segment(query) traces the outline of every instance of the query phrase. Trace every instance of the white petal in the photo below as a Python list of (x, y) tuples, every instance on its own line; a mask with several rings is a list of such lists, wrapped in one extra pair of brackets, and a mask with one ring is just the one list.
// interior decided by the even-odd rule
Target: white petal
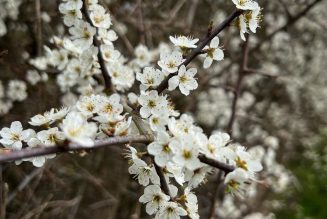
[(179, 77), (177, 76), (172, 77), (171, 79), (169, 79), (168, 83), (169, 85), (168, 90), (171, 91), (175, 89), (176, 89), (177, 85), (178, 87), (179, 81)]
[(207, 56), (204, 61), (203, 66), (205, 69), (209, 68), (211, 66), (213, 59)]
[(189, 93), (189, 89), (183, 84), (181, 84), (180, 83), (179, 88), (182, 94), (183, 94), (187, 96), (188, 96), (190, 92)]
[(213, 54), (213, 59), (217, 60), (218, 61), (225, 59), (224, 58), (224, 54), (222, 50), (218, 48), (216, 49), (215, 50)]
[(11, 125), (11, 127), (10, 127), (13, 132), (18, 133), (19, 133), (23, 130), (21, 122), (17, 121), (14, 121)]
[(214, 37), (211, 41), (210, 44), (210, 48), (217, 48), (219, 44), (219, 38), (218, 37)]
[(193, 78), (189, 80), (188, 83), (184, 86), (188, 89), (191, 90), (195, 90), (198, 86), (198, 85), (197, 81)]

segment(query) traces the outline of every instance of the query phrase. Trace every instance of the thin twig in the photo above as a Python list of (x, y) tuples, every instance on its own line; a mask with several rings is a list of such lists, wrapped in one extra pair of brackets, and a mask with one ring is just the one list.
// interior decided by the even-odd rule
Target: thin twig
[(140, 38), (140, 42), (144, 45), (146, 45), (145, 40), (145, 26), (143, 18), (143, 17), (142, 0), (137, 0), (138, 9), (139, 15), (138, 13), (139, 22), (139, 26)]
[(34, 170), (29, 174), (28, 174), (24, 179), (17, 187), (14, 191), (10, 193), (6, 202), (7, 205), (16, 197), (17, 193), (21, 191), (37, 176), (41, 173), (43, 172), (43, 168), (39, 168)]
[(96, 142), (94, 146), (89, 148), (83, 146), (79, 144), (72, 143), (64, 146), (41, 147), (29, 148), (25, 148), (21, 150), (14, 150), (10, 152), (0, 153), (0, 164), (6, 162), (11, 161), (40, 156), (52, 154), (56, 153), (60, 153), (74, 151), (91, 150), (101, 148), (101, 147), (112, 146), (131, 143), (149, 143), (153, 140), (149, 136), (141, 135), (135, 135), (133, 136), (126, 136), (122, 137), (118, 136), (109, 138), (105, 140)]
[(232, 131), (234, 123), (236, 118), (237, 104), (238, 99), (240, 95), (241, 90), (241, 86), (245, 75), (243, 71), (247, 68), (248, 58), (249, 49), (248, 44), (248, 34), (247, 36), (247, 40), (244, 42), (243, 47), (243, 52), (242, 59), (240, 64), (237, 82), (235, 88), (234, 96), (232, 104), (231, 115), (228, 125), (227, 130), (227, 131), (231, 137), (232, 135)]
[(214, 159), (209, 158), (202, 154), (201, 153), (198, 157), (201, 162), (207, 164), (211, 166), (219, 169), (225, 172), (226, 173), (232, 172), (235, 168), (234, 166), (224, 163)]
[[(237, 104), (238, 99), (241, 91), (241, 87), (243, 80), (245, 76), (244, 71), (247, 67), (248, 61), (249, 48), (248, 44), (249, 40), (249, 35), (246, 35), (246, 40), (243, 44), (243, 48), (242, 57), (239, 65), (239, 69), (237, 82), (235, 86), (234, 98), (233, 99), (231, 111), (231, 116), (228, 124), (227, 131), (228, 132), (230, 136), (232, 136), (233, 126), (236, 118)], [(209, 215), (209, 218), (215, 218), (216, 211), (214, 211), (214, 209), (217, 204), (217, 198), (215, 195), (212, 199), (211, 206), (211, 211)], [(222, 184), (220, 178), (217, 178), (216, 183), (217, 184)], [(217, 186), (216, 190), (218, 191), (219, 189)], [(235, 168), (234, 169), (230, 171), (230, 172), (234, 170)], [(229, 172), (224, 171), (227, 173)]]
[(162, 170), (154, 161), (154, 160), (153, 158), (153, 163), (157, 173), (160, 179), (160, 184), (161, 188), (165, 194), (171, 197), (170, 190), (169, 188), (166, 180)]
[[(224, 29), (229, 26), (232, 21), (236, 18), (241, 15), (243, 11), (241, 10), (236, 10), (219, 25), (215, 27), (212, 31), (210, 35), (206, 36), (192, 52), (187, 56), (185, 60), (181, 65), (185, 65), (186, 66), (196, 57), (200, 54), (201, 54), (204, 47), (216, 36)], [(167, 87), (168, 86), (168, 82), (171, 77), (173, 77), (173, 74), (170, 74), (159, 86), (157, 89), (159, 93), (163, 92)]]
[(37, 56), (41, 56), (42, 52), (42, 26), (41, 9), (41, 4), (40, 0), (35, 0), (35, 4), (36, 20), (36, 37), (37, 43), (36, 41), (37, 49)]

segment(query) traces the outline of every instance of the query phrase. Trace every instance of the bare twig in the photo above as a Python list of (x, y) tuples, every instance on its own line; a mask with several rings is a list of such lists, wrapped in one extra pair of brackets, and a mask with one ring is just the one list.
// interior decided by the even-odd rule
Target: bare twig
[(153, 159), (153, 163), (157, 173), (160, 179), (160, 184), (161, 188), (165, 194), (171, 197), (170, 190), (169, 188), (166, 180), (162, 170), (161, 169), (154, 161)]
[[(234, 98), (233, 99), (231, 111), (231, 116), (228, 125), (227, 130), (231, 137), (232, 136), (233, 126), (236, 118), (237, 104), (238, 99), (241, 91), (241, 87), (243, 80), (245, 76), (244, 71), (247, 68), (248, 60), (249, 49), (248, 44), (249, 40), (249, 38), (248, 34), (246, 40), (243, 44), (243, 51), (242, 56), (239, 67), (238, 77), (237, 82), (235, 86)], [(211, 206), (211, 211), (209, 215), (209, 218), (215, 218), (215, 207), (217, 204), (217, 198), (215, 195), (212, 199)], [(224, 185), (221, 182), (220, 178), (218, 177), (216, 181), (216, 184), (221, 185), (219, 184)], [(216, 189), (218, 194), (219, 187), (219, 185)], [(228, 170), (232, 170), (228, 172), (232, 172), (235, 168), (231, 169)], [(228, 173), (227, 171), (224, 172)]]
[(216, 198), (220, 198), (223, 199), (223, 193), (225, 186), (223, 182), (223, 174), (225, 174), (221, 171), (220, 171), (217, 176), (217, 178), (216, 182), (217, 182), (215, 186), (214, 193), (213, 192), (211, 203), (213, 203), (210, 207), (209, 215), (209, 219), (215, 219), (215, 214), (217, 206)]
[(41, 4), (40, 0), (35, 0), (35, 4), (36, 20), (36, 38), (37, 52), (37, 56), (40, 56), (42, 53), (42, 26), (41, 9)]
[(145, 42), (145, 26), (143, 18), (143, 17), (142, 0), (137, 0), (138, 9), (139, 15), (138, 13), (139, 19), (139, 27), (140, 37), (140, 41), (143, 45), (147, 44)]
[(6, 202), (6, 204), (8, 204), (16, 197), (17, 193), (21, 191), (37, 176), (43, 172), (43, 168), (39, 168), (34, 170), (29, 174), (27, 175), (14, 191), (10, 193)]
[(232, 104), (231, 115), (228, 125), (227, 130), (231, 137), (232, 135), (232, 131), (236, 116), (237, 106), (237, 102), (241, 91), (241, 87), (244, 77), (245, 76), (244, 71), (247, 67), (248, 59), (249, 48), (248, 45), (248, 37), (247, 35), (247, 40), (244, 42), (243, 47), (243, 52), (242, 59), (240, 64), (237, 82), (235, 88), (234, 96)]

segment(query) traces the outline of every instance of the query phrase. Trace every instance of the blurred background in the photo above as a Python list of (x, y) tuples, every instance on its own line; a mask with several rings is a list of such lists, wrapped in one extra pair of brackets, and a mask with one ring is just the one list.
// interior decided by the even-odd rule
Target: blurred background
[[(263, 154), (264, 171), (258, 177), (262, 182), (252, 186), (245, 198), (233, 198), (227, 195), (219, 201), (215, 210), (219, 218), (272, 218), (327, 219), (327, 131), (326, 127), (327, 91), (327, 56), (326, 52), (327, 36), (327, 2), (323, 0), (258, 0), (259, 5), (263, 8), (261, 26), (256, 33), (249, 36), (249, 58), (248, 67), (254, 70), (244, 80), (236, 113), (237, 117), (233, 129), (234, 139), (248, 148)], [(65, 154), (49, 160), (43, 168), (36, 168), (27, 162), (17, 166), (13, 163), (2, 165), (3, 191), (6, 205), (2, 210), (2, 219), (41, 218), (148, 218), (137, 199), (143, 191), (127, 172), (128, 164), (120, 147), (112, 147), (85, 154)], [(63, 37), (67, 32), (58, 9), (59, 1), (35, 0), (0, 0), (0, 128), (10, 125), (11, 121), (20, 120), (26, 128), (30, 117), (65, 104), (65, 100), (78, 94), (61, 92), (56, 80), (58, 72), (54, 69), (39, 71), (32, 66), (31, 61), (44, 55), (43, 45), (49, 45), (53, 36)], [(231, 1), (218, 0), (98, 0), (110, 10), (114, 28), (120, 38), (114, 44), (126, 58), (131, 59), (135, 58), (134, 50), (142, 41), (151, 51), (169, 43), (169, 36), (189, 35), (200, 39), (206, 35), (210, 21), (215, 26), (222, 22), (235, 8)], [(209, 134), (214, 130), (226, 130), (231, 111), (233, 92), (237, 79), (241, 56), (242, 44), (237, 27), (233, 24), (218, 35), (226, 57), (223, 61), (214, 63), (211, 69), (198, 68), (198, 80), (200, 87), (188, 97), (175, 93), (170, 94), (178, 110), (192, 114), (199, 125)], [(216, 172), (207, 177), (206, 184), (197, 189), (200, 215), (207, 219), (210, 209), (210, 202), (215, 193)], [(202, 60), (198, 59), (192, 64), (201, 66)], [(144, 24), (144, 32), (140, 26), (140, 18)]]

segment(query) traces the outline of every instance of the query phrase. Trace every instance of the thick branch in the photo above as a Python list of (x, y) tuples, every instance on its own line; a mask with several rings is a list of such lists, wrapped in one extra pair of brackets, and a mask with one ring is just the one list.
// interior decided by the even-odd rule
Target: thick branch
[[(202, 53), (202, 49), (216, 36), (224, 29), (229, 26), (232, 21), (236, 18), (242, 14), (242, 10), (235, 10), (231, 15), (224, 20), (221, 24), (217, 26), (212, 30), (211, 34), (205, 37), (191, 53), (187, 56), (185, 60), (182, 64), (183, 65), (187, 66), (192, 60), (200, 54)], [(171, 77), (173, 77), (173, 74), (170, 74), (159, 86), (157, 90), (160, 93), (166, 89), (168, 85), (168, 82)]]
[(103, 141), (96, 142), (94, 146), (89, 148), (78, 144), (72, 143), (64, 146), (40, 147), (29, 148), (25, 148), (21, 150), (15, 150), (8, 152), (4, 153), (0, 153), (0, 164), (5, 162), (24, 159), (34, 157), (66, 152), (86, 150), (90, 149), (90, 150), (108, 146), (112, 146), (117, 145), (131, 143), (149, 143), (154, 139), (150, 139), (149, 136), (143, 135), (135, 135), (133, 136), (126, 136), (122, 137), (118, 136), (109, 138)]

